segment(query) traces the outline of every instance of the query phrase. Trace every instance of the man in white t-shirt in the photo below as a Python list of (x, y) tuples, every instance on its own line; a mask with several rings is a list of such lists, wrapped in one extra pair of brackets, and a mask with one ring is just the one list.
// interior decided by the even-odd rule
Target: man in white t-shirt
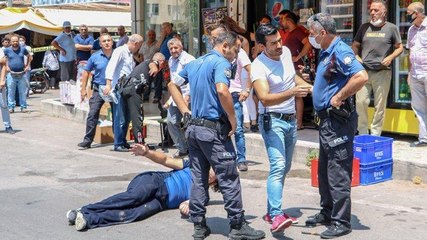
[(272, 25), (261, 25), (256, 32), (256, 40), (258, 44), (264, 45), (264, 50), (253, 62), (251, 66), (251, 77), (254, 88), (260, 101), (259, 106), (259, 125), (261, 133), (265, 143), (270, 164), (270, 169), (269, 176), (267, 180), (267, 214), (262, 218), (267, 222), (272, 223), (271, 232), (277, 232), (282, 231), (293, 223), (297, 223), (297, 219), (287, 216), (282, 209), (282, 198), (285, 175), (289, 172), (291, 165), (293, 152), (297, 138), (295, 108), (295, 97), (305, 97), (311, 90), (311, 86), (295, 74), (295, 72), (290, 51), (287, 47), (283, 47), (280, 35), (277, 29)]
[(246, 154), (245, 139), (243, 127), (243, 121), (244, 117), (243, 112), (243, 103), (248, 97), (250, 93), (252, 86), (252, 82), (247, 74), (247, 78), (243, 78), (242, 72), (244, 68), (247, 72), (250, 72), (250, 66), (251, 62), (246, 52), (241, 48), (240, 49), (236, 61), (232, 66), (236, 66), (236, 73), (234, 77), (230, 79), (230, 87), (229, 89), (233, 99), (233, 104), (236, 116), (236, 121), (237, 125), (235, 135), (235, 139), (237, 158), (237, 162), (239, 171), (247, 171), (248, 169), (246, 158)]

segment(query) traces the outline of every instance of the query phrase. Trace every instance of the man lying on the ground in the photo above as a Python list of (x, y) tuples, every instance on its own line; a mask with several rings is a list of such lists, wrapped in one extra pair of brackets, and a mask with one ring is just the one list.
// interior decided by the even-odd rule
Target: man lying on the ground
[[(69, 210), (66, 215), (70, 225), (75, 225), (76, 230), (81, 231), (81, 230), (132, 222), (145, 219), (161, 211), (168, 209), (175, 209), (179, 207), (182, 215), (187, 216), (189, 215), (188, 203), (192, 181), (189, 166), (189, 162), (187, 158), (181, 159), (176, 159), (169, 157), (163, 153), (150, 150), (145, 144), (134, 144), (130, 150), (135, 156), (144, 156), (159, 164), (174, 170), (169, 172), (157, 171), (150, 171), (144, 172), (138, 175), (130, 182), (126, 191), (112, 196), (97, 203), (87, 205), (75, 210)], [(216, 177), (211, 170), (208, 183), (212, 186), (217, 184)]]

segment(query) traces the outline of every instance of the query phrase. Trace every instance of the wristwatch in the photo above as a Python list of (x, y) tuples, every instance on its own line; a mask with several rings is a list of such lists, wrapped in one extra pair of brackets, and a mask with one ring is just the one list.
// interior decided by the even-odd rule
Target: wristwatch
[(247, 88), (243, 90), (246, 91), (248, 93), (252, 92), (251, 91), (251, 88)]

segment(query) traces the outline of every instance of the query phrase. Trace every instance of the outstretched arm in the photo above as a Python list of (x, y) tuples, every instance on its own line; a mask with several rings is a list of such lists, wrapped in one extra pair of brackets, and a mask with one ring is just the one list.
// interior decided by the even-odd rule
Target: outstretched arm
[(154, 162), (173, 169), (175, 170), (179, 170), (184, 168), (184, 164), (182, 159), (177, 159), (169, 157), (165, 154), (163, 153), (150, 150), (147, 145), (143, 144), (134, 144), (130, 150), (134, 156), (144, 156), (148, 158)]

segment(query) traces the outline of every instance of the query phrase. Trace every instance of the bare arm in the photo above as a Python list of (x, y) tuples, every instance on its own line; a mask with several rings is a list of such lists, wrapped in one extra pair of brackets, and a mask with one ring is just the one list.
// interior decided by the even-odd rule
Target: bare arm
[(279, 104), (295, 96), (298, 97), (304, 97), (308, 94), (309, 90), (308, 86), (302, 85), (298, 85), (285, 91), (278, 93), (270, 93), (269, 90), (269, 85), (266, 79), (258, 79), (253, 82), (253, 84), (254, 88), (259, 99), (265, 107)]
[(178, 108), (182, 114), (183, 114), (190, 111), (184, 99), (179, 86), (177, 85), (172, 81), (171, 80), (168, 84), (168, 88), (169, 92)]
[(381, 63), (386, 66), (389, 66), (394, 59), (400, 55), (403, 51), (403, 44), (401, 43), (399, 43), (394, 45), (395, 49), (389, 56), (385, 57)]
[(231, 130), (228, 135), (230, 136), (233, 135), (236, 130), (237, 125), (236, 120), (232, 97), (230, 93), (227, 85), (223, 83), (216, 83), (216, 88), (221, 105), (226, 113), (229, 121), (231, 125)]
[(355, 41), (353, 41), (352, 45), (352, 49), (355, 55), (357, 60), (361, 63), (363, 62), (363, 61), (360, 56), (359, 54), (361, 45), (359, 42)]
[(81, 89), (81, 101), (84, 101), (87, 95), (87, 91), (86, 90), (87, 86), (87, 82), (90, 75), (90, 72), (89, 72), (85, 70), (84, 70), (82, 74), (81, 83), (82, 84)]
[(293, 61), (295, 62), (299, 61), (302, 57), (306, 56), (311, 49), (311, 44), (309, 42), (307, 37), (303, 39), (302, 42), (304, 45), (302, 50), (301, 51), (295, 58), (295, 60), (293, 56)]
[(85, 51), (91, 51), (92, 49), (92, 45), (85, 45), (79, 44), (75, 44), (75, 46), (76, 50)]
[(331, 105), (335, 107), (338, 107), (342, 105), (344, 100), (353, 95), (363, 87), (368, 80), (368, 75), (366, 71), (367, 70), (362, 70), (353, 75), (346, 84), (337, 94), (332, 97), (331, 101)]
[(63, 55), (66, 55), (66, 51), (61, 47), (57, 41), (53, 40), (51, 44), (53, 47), (59, 50), (61, 51), (59, 52)]
[(5, 81), (6, 69), (5, 64), (0, 64), (1, 65), (3, 65), (1, 69), (0, 76), (0, 88), (1, 90), (4, 86), (5, 88), (6, 83)]
[(31, 64), (33, 58), (31, 54), (28, 54), (27, 57), (27, 63), (26, 63), (24, 71), (26, 71), (30, 68)]
[(249, 63), (248, 65), (244, 66), (244, 69), (248, 72), (246, 82), (245, 89), (242, 90), (239, 95), (239, 101), (241, 102), (245, 101), (248, 97), (252, 88), (252, 84), (250, 76), (251, 67)]
[(175, 170), (179, 170), (184, 168), (183, 160), (181, 159), (177, 159), (169, 157), (165, 154), (161, 152), (158, 152), (150, 150), (147, 145), (141, 144), (134, 144), (130, 150), (134, 156), (144, 156), (148, 158), (154, 162), (164, 166)]

